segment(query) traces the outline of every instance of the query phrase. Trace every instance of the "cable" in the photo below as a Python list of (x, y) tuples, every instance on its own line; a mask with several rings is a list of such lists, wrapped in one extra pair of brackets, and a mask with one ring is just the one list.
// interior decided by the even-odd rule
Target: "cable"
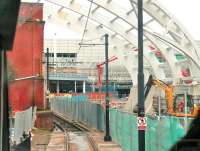
[[(97, 40), (101, 40), (101, 38), (97, 37), (99, 38), (96, 38), (84, 40), (84, 42), (92, 41)], [(82, 41), (83, 41), (83, 40), (82, 39)]]
[[(91, 0), (91, 1), (88, 13), (86, 22), (83, 33), (82, 38), (80, 43), (82, 43), (83, 40), (85, 35), (88, 21), (91, 10), (92, 5), (93, 1), (94, 0)], [(79, 51), (81, 49), (81, 45), (80, 44)]]

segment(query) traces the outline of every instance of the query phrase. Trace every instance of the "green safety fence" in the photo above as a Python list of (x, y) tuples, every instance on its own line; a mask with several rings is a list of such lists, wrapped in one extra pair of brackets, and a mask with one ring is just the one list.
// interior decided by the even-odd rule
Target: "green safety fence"
[[(186, 119), (170, 116), (164, 116), (159, 118), (155, 117), (153, 118), (149, 116), (147, 116), (147, 126), (145, 136), (145, 143), (146, 151), (167, 151), (180, 139), (186, 134), (185, 126), (184, 124), (186, 123), (188, 128), (188, 126), (191, 123), (192, 119), (188, 119), (187, 118), (187, 123), (185, 121)], [(121, 145), (124, 151), (138, 151), (138, 138), (137, 119), (137, 115), (135, 114), (123, 112), (119, 110), (115, 109), (111, 109), (110, 112), (110, 120), (111, 134), (113, 139)]]
[(72, 120), (80, 122), (85, 124), (89, 126), (91, 128), (93, 128), (104, 131), (104, 113), (102, 108), (100, 104), (92, 103), (88, 101), (80, 99), (82, 98), (80, 97), (74, 96), (70, 97), (60, 96), (59, 97), (55, 97), (50, 99), (51, 105), (51, 110), (55, 112), (59, 113), (71, 119)]
[[(187, 118), (182, 118), (170, 116), (152, 117), (147, 115), (147, 126), (145, 135), (146, 141), (145, 143), (146, 151), (167, 151), (182, 137), (186, 134), (186, 130), (189, 126), (192, 120), (193, 119)], [(98, 130), (104, 130), (104, 112), (100, 104), (92, 103), (88, 101), (78, 101), (72, 100), (66, 97), (56, 97), (53, 99), (51, 99), (51, 106), (52, 110), (60, 113), (75, 120), (83, 123), (88, 125), (89, 127), (94, 128)], [(132, 113), (123, 112), (118, 109), (110, 109), (110, 130), (113, 141), (114, 140), (121, 145), (124, 151), (138, 151), (138, 138), (137, 119), (137, 115)]]

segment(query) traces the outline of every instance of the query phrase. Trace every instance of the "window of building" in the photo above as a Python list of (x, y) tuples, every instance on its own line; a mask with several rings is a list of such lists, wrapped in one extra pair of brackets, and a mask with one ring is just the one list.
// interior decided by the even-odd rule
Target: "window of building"
[[(49, 53), (49, 57), (54, 57), (54, 53)], [(47, 53), (45, 53), (45, 57), (47, 57)]]
[(74, 58), (78, 55), (75, 53), (57, 53), (57, 57), (70, 58)]
[(62, 57), (62, 53), (57, 53), (57, 55), (56, 53), (57, 57)]

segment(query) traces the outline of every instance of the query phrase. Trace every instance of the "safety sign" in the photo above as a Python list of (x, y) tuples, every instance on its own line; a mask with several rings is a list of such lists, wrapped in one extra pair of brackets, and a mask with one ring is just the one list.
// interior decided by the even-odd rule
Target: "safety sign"
[(138, 130), (145, 130), (147, 126), (147, 118), (145, 117), (137, 117), (137, 120)]

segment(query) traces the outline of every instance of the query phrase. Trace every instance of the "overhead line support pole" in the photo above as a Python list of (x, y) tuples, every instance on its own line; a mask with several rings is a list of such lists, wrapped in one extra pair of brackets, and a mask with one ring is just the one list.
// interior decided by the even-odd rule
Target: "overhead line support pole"
[(105, 43), (103, 44), (91, 44), (83, 43), (79, 43), (79, 45), (90, 46), (90, 45), (94, 46), (99, 45), (104, 45), (105, 47), (105, 63), (106, 75), (105, 80), (106, 78), (106, 98), (105, 102), (106, 100), (106, 105), (105, 120), (105, 132), (104, 141), (112, 141), (112, 139), (110, 135), (110, 131), (109, 118), (109, 97), (108, 82), (109, 78), (108, 80), (109, 75), (108, 70), (108, 65), (109, 61), (108, 56), (108, 44), (109, 46), (108, 39), (108, 34), (105, 34)]
[(105, 114), (106, 120), (106, 133), (104, 139), (104, 141), (111, 141), (112, 139), (110, 135), (110, 131), (109, 120), (109, 99), (108, 84), (108, 76), (109, 78), (108, 71), (108, 60), (109, 62), (108, 57), (108, 34), (105, 34), (105, 61), (106, 77), (106, 116)]
[[(145, 116), (144, 105), (144, 80), (143, 63), (143, 0), (139, 0), (137, 1), (138, 3), (138, 51), (139, 49), (138, 54), (138, 117), (143, 117)], [(138, 145), (139, 151), (145, 151), (145, 130), (142, 130), (138, 129)]]

